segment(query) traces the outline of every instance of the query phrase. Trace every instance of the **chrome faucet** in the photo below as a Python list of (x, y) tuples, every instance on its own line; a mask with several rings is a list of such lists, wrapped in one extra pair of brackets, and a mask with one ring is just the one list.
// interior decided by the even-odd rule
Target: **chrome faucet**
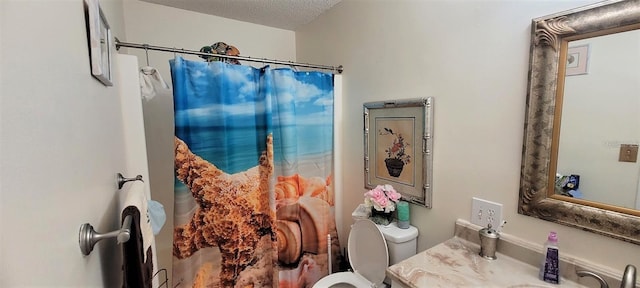
[[(636, 270), (635, 266), (631, 265), (627, 265), (621, 280), (620, 288), (635, 288), (636, 280)], [(587, 276), (595, 278), (600, 284), (600, 288), (609, 288), (608, 283), (599, 275), (593, 272), (585, 270), (577, 270), (576, 273), (579, 277), (583, 277)]]
[(634, 288), (636, 283), (636, 270), (635, 266), (631, 265), (627, 265), (624, 272), (621, 283), (621, 288)]
[(599, 275), (593, 272), (585, 270), (577, 270), (576, 273), (579, 277), (583, 277), (588, 276), (595, 278), (600, 284), (600, 287), (603, 288), (609, 288), (608, 283)]

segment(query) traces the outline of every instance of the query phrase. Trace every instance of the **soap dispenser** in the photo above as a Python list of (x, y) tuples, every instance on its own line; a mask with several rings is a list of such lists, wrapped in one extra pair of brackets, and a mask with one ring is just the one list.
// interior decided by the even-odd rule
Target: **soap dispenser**
[(496, 255), (497, 245), (498, 240), (500, 236), (496, 230), (492, 229), (492, 225), (489, 223), (487, 227), (479, 230), (480, 242), (480, 251), (479, 255), (487, 259), (493, 260), (497, 259)]

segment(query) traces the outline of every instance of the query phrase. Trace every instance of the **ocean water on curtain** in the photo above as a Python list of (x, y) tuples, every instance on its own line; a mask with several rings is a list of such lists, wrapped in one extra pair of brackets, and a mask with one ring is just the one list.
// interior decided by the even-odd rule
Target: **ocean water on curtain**
[[(254, 128), (238, 127), (234, 129), (227, 129), (216, 127), (206, 127), (208, 128), (195, 129), (191, 128), (188, 133), (197, 134), (197, 137), (203, 139), (203, 143), (196, 148), (200, 152), (197, 154), (206, 159), (215, 159), (217, 155), (227, 155), (226, 159), (233, 159), (233, 162), (224, 161), (220, 161), (219, 168), (231, 173), (238, 172), (244, 170), (248, 167), (255, 166), (258, 153), (246, 153), (249, 151), (258, 151), (255, 135)], [(303, 157), (309, 157), (318, 156), (332, 150), (332, 138), (325, 139), (319, 142), (316, 136), (319, 132), (330, 137), (332, 137), (332, 123), (325, 123), (317, 125), (313, 124), (307, 125), (302, 125), (296, 128), (298, 148)], [(275, 162), (280, 163), (283, 159), (282, 149), (292, 149), (277, 145), (274, 149)], [(278, 127), (272, 127), (273, 135), (281, 135), (282, 128)], [(176, 135), (180, 135), (186, 133), (184, 128), (176, 127)], [(206, 145), (206, 143), (223, 143), (223, 145)], [(276, 143), (280, 140), (276, 137)]]
[[(328, 272), (328, 249), (332, 250), (334, 270), (336, 270), (339, 247), (334, 217), (333, 174), (333, 75), (317, 72), (295, 72), (290, 69), (256, 68), (219, 62), (188, 61), (178, 57), (170, 62), (173, 81), (176, 136), (175, 153), (176, 176), (174, 218), (174, 284), (182, 287), (310, 287)], [(331, 243), (326, 242), (328, 233), (333, 237)]]

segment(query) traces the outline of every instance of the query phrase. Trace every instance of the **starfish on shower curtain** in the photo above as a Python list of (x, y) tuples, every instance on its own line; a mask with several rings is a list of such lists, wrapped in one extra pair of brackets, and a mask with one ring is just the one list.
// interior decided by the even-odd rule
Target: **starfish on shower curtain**
[[(180, 259), (187, 258), (202, 248), (218, 246), (221, 253), (220, 287), (233, 287), (238, 280), (238, 276), (249, 266), (257, 262), (258, 258), (273, 257), (271, 252), (264, 255), (257, 255), (256, 251), (263, 236), (271, 237), (271, 243), (275, 243), (274, 225), (275, 221), (275, 211), (270, 208), (270, 184), (274, 169), (273, 160), (273, 140), (271, 134), (267, 138), (266, 146), (259, 159), (259, 165), (245, 171), (229, 175), (209, 162), (191, 152), (186, 144), (176, 136), (174, 140), (176, 177), (189, 188), (197, 204), (197, 208), (190, 222), (174, 229), (174, 238), (173, 255)], [(268, 287), (273, 279), (272, 271), (264, 271), (265, 282)]]

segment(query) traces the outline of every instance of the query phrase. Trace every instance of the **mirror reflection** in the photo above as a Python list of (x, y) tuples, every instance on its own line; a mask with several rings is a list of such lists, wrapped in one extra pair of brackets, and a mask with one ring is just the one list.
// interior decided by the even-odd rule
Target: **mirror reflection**
[(640, 163), (637, 158), (637, 149), (640, 142), (640, 30), (634, 30), (567, 42), (564, 87), (562, 103), (556, 175), (556, 194), (633, 209), (640, 209)]
[(636, 31), (640, 29), (640, 1), (605, 1), (533, 19), (530, 60), (518, 209), (521, 214), (604, 235), (640, 245), (640, 209), (635, 209), (640, 170), (637, 164), (636, 151), (639, 142), (640, 118), (640, 72), (632, 68), (640, 67), (638, 57), (640, 41)]

